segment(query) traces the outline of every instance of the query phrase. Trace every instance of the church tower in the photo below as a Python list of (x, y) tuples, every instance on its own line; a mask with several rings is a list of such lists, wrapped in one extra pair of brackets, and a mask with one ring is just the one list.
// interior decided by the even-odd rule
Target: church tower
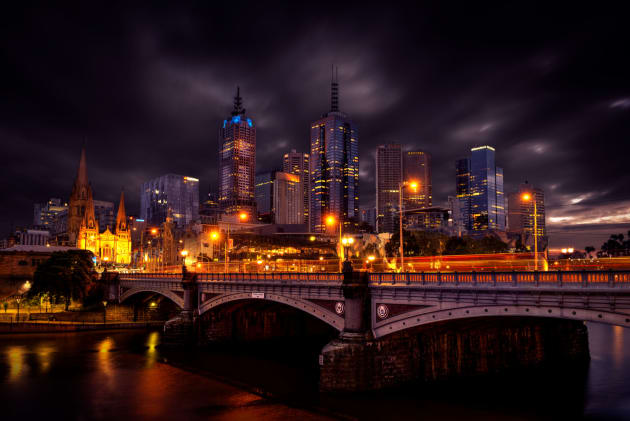
[(99, 226), (95, 216), (94, 206), (91, 187), (88, 183), (87, 196), (85, 201), (84, 214), (77, 235), (77, 247), (81, 249), (92, 251), (93, 255), (99, 256)]
[(116, 221), (115, 232), (114, 232), (116, 240), (115, 262), (119, 264), (131, 264), (131, 234), (129, 228), (125, 210), (124, 197), (124, 191), (121, 191), (120, 201)]
[[(85, 147), (82, 147), (79, 166), (70, 197), (69, 201), (67, 229), (69, 241), (72, 246), (78, 244), (78, 235), (88, 206), (88, 202), (92, 201), (92, 190), (88, 180)], [(94, 210), (92, 202), (92, 212)]]

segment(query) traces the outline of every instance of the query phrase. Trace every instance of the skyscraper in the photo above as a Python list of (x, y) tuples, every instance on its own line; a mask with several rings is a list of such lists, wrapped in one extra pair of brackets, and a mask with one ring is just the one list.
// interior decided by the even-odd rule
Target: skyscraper
[(520, 185), (518, 191), (508, 194), (508, 228), (509, 232), (521, 234), (524, 242), (533, 242), (534, 224), (534, 204), (533, 200), (524, 200), (523, 197), (526, 193), (536, 200), (536, 216), (537, 234), (539, 238), (544, 237), (546, 234), (544, 191), (525, 182)]
[(276, 170), (267, 171), (256, 174), (255, 179), (255, 198), (257, 206), (257, 216), (259, 221), (265, 223), (272, 223), (274, 220), (274, 187)]
[(310, 201), (311, 191), (310, 187), (311, 183), (310, 170), (310, 158), (308, 153), (299, 153), (294, 149), (290, 152), (283, 155), (283, 172), (294, 174), (299, 176), (302, 185), (303, 205), (302, 215), (303, 219), (302, 223), (306, 224), (307, 227), (310, 227), (309, 214), (310, 216)]
[(142, 218), (149, 224), (159, 225), (165, 222), (170, 209), (173, 218), (176, 224), (181, 228), (199, 219), (199, 180), (196, 178), (173, 174), (167, 174), (146, 182), (141, 186), (141, 195), (140, 200), (141, 206), (140, 213)]
[(255, 217), (256, 204), (255, 197), (256, 140), (256, 128), (252, 120), (246, 117), (245, 110), (242, 106), (242, 99), (240, 95), (240, 88), (237, 87), (237, 91), (234, 101), (234, 107), (229, 120), (224, 120), (219, 133), (220, 146), (219, 179), (219, 205), (224, 212), (231, 214), (244, 211)]
[(403, 153), (403, 180), (408, 181), (413, 181), (418, 183), (418, 187), (415, 191), (412, 189), (404, 189), (403, 193), (405, 209), (428, 208), (432, 206), (432, 190), (431, 167), (431, 154), (424, 151), (407, 151)]
[(294, 174), (283, 172), (276, 172), (273, 185), (274, 221), (277, 224), (303, 224), (303, 203), (302, 184), (299, 176)]
[(376, 153), (376, 216), (377, 233), (385, 232), (394, 233), (398, 225), (397, 210), (398, 212), (400, 198), (399, 193), (400, 184), (403, 179), (403, 170), (402, 149), (400, 144), (387, 144), (378, 146)]
[(457, 216), (467, 231), (479, 231), (492, 230), (505, 231), (506, 227), (505, 200), (503, 186), (503, 169), (495, 165), (495, 149), (489, 146), (479, 146), (471, 149), (471, 157), (456, 160), (456, 190), (461, 215)]
[(359, 206), (359, 175), (358, 132), (357, 128), (347, 115), (339, 111), (339, 87), (336, 76), (331, 81), (331, 104), (330, 111), (311, 124), (310, 138), (311, 144), (311, 211), (309, 216), (312, 232), (326, 232), (325, 218), (330, 214), (335, 216), (346, 228), (357, 225)]

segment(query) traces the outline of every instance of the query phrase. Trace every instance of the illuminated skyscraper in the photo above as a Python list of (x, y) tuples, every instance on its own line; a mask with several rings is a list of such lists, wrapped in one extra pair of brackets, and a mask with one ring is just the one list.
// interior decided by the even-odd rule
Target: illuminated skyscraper
[(346, 228), (357, 225), (359, 213), (359, 175), (358, 132), (357, 128), (347, 115), (339, 111), (339, 90), (337, 78), (333, 77), (331, 84), (331, 106), (330, 111), (311, 124), (310, 138), (311, 142), (311, 204), (310, 221), (312, 232), (326, 232), (325, 219), (328, 214), (333, 215), (341, 221)]
[(456, 216), (467, 231), (479, 231), (492, 230), (505, 231), (506, 227), (505, 199), (503, 185), (503, 169), (495, 165), (495, 149), (489, 146), (472, 147), (470, 158), (466, 158), (456, 161), (456, 189), (459, 205), (460, 215)]
[(194, 221), (199, 220), (199, 180), (196, 178), (173, 174), (167, 174), (146, 182), (142, 184), (140, 197), (141, 207), (140, 212), (141, 216), (147, 223), (157, 225), (164, 223), (166, 221), (170, 211), (174, 220), (178, 227), (182, 228)]
[(245, 110), (242, 106), (242, 99), (240, 95), (240, 88), (237, 87), (237, 91), (234, 101), (234, 107), (229, 120), (224, 120), (219, 135), (221, 147), (220, 151), (219, 176), (219, 204), (222, 210), (229, 214), (245, 211), (252, 216), (256, 216), (255, 185), (256, 151), (256, 129), (251, 119), (246, 117)]
[(424, 151), (407, 151), (403, 153), (403, 167), (404, 171), (403, 178), (406, 181), (413, 181), (418, 183), (418, 187), (415, 191), (408, 188), (403, 191), (405, 209), (429, 208), (432, 207), (432, 190), (431, 167), (431, 154)]
[(303, 221), (299, 223), (307, 224), (305, 225), (310, 228), (309, 216), (310, 212), (310, 199), (311, 191), (310, 187), (311, 183), (310, 174), (310, 163), (309, 154), (305, 153), (299, 153), (294, 149), (290, 152), (283, 155), (283, 172), (299, 175), (302, 186), (303, 202), (303, 210), (301, 210)]
[(401, 144), (386, 144), (377, 147), (376, 156), (376, 226), (378, 233), (387, 232), (394, 233), (398, 226), (399, 189), (403, 174), (403, 158)]
[(541, 238), (546, 236), (544, 191), (525, 182), (519, 186), (519, 190), (508, 195), (508, 230), (511, 232), (521, 234), (525, 243), (527, 239), (529, 243), (533, 243), (534, 221), (534, 201), (522, 199), (525, 193), (536, 199), (537, 236)]

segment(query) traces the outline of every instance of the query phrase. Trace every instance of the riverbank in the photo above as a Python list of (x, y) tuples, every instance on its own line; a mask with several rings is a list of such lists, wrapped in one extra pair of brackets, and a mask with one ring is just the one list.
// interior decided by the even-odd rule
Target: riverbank
[(112, 330), (142, 329), (157, 328), (162, 328), (164, 321), (123, 322), (110, 322), (106, 323), (84, 322), (37, 321), (22, 321), (20, 322), (0, 322), (0, 334), (31, 333), (49, 333), (70, 332), (89, 331)]

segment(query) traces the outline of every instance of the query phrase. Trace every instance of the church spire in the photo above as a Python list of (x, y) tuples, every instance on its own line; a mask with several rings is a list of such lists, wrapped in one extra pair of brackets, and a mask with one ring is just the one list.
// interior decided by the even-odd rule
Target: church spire
[(237, 90), (236, 95), (234, 98), (234, 108), (232, 112), (232, 116), (245, 115), (246, 110), (242, 107), (242, 99), (240, 95), (240, 86), (237, 86)]
[(87, 165), (86, 158), (85, 143), (82, 147), (80, 161), (79, 165), (76, 179), (76, 183), (80, 185), (88, 185)]
[(122, 190), (121, 193), (119, 205), (117, 214), (116, 225), (116, 233), (123, 231), (127, 231), (128, 225), (125, 208), (124, 201), (124, 190)]
[(330, 112), (339, 112), (339, 95), (338, 72), (338, 67), (331, 66), (331, 107)]

